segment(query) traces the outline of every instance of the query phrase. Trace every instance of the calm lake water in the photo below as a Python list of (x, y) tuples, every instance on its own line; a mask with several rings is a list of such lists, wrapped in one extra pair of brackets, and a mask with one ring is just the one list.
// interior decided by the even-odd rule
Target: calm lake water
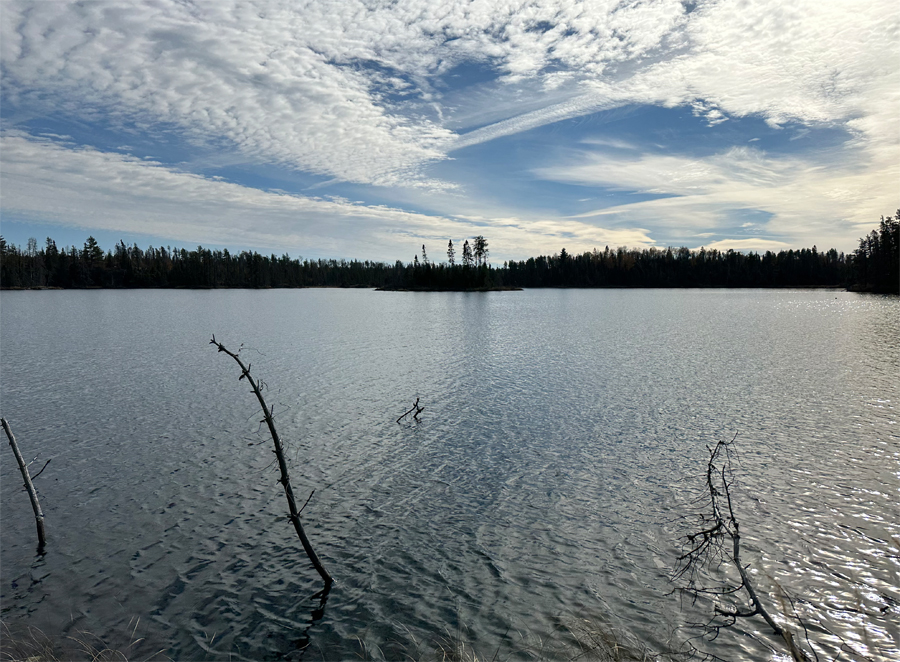
[[(88, 631), (112, 647), (125, 647), (139, 616), (133, 660), (160, 650), (175, 660), (404, 658), (460, 637), (487, 659), (564, 659), (573, 655), (571, 628), (598, 623), (657, 650), (693, 634), (683, 626), (711, 614), (711, 604), (682, 604), (669, 581), (683, 527), (677, 521), (701, 486), (708, 445), (738, 434), (737, 500), (745, 557), (773, 611), (778, 612), (777, 584), (792, 593), (815, 638), (836, 650), (840, 643), (823, 626), (875, 660), (900, 659), (900, 298), (831, 291), (540, 290), (499, 293), (393, 293), (358, 290), (277, 290), (273, 291), (79, 291), (3, 292), (0, 307), (1, 413), (9, 420), (25, 456), (53, 460), (36, 482), (47, 522), (48, 552), (37, 557), (33, 516), (10, 450), (0, 451), (1, 620), (12, 628), (32, 625), (57, 638)], [(254, 400), (233, 361), (207, 344), (212, 334), (252, 363), (252, 372), (266, 381), (300, 501), (316, 489), (304, 515), (309, 537), (336, 581), (321, 615), (313, 595), (321, 586), (288, 521), (269, 440)], [(768, 650), (765, 623), (754, 618), (723, 634), (710, 649), (730, 660), (784, 659)], [(418, 421), (394, 422), (418, 397), (425, 408)]]

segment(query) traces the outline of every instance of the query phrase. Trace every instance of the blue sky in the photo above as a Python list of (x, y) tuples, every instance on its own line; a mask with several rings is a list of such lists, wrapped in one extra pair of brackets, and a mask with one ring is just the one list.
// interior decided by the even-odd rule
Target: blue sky
[(433, 259), (453, 243), (481, 234), (489, 240), (492, 261), (611, 247), (689, 246), (759, 250), (806, 247), (853, 249), (858, 237), (900, 206), (900, 8), (894, 0), (864, 2), (642, 1), (348, 1), (82, 2), (5, 0), (0, 9), (0, 233), (21, 246), (32, 236), (78, 246), (91, 233), (107, 248), (120, 239), (141, 245), (211, 246), (318, 257), (410, 260), (424, 242)]

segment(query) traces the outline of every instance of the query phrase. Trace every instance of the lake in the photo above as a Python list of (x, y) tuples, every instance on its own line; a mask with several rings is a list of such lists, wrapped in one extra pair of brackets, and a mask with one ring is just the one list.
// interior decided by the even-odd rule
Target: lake
[[(161, 651), (174, 660), (415, 658), (462, 641), (487, 659), (571, 659), (584, 628), (600, 628), (659, 651), (696, 633), (685, 626), (711, 616), (712, 604), (681, 601), (669, 580), (692, 499), (702, 487), (708, 446), (737, 435), (735, 503), (743, 534), (743, 555), (772, 611), (778, 613), (779, 585), (792, 595), (813, 636), (833, 658), (841, 641), (876, 660), (900, 659), (900, 298), (823, 290), (533, 290), (497, 293), (398, 293), (361, 290), (311, 289), (254, 291), (4, 291), (0, 303), (0, 401), (25, 456), (51, 462), (36, 482), (46, 520), (48, 550), (38, 557), (33, 515), (10, 449), (0, 452), (1, 619), (14, 630), (33, 625), (56, 639), (88, 632), (111, 647), (126, 648), (137, 626), (131, 660)], [(311, 542), (336, 581), (320, 612), (319, 581), (289, 524), (270, 441), (255, 400), (233, 361), (208, 344), (211, 334), (251, 363), (253, 374), (264, 380), (301, 504), (316, 489), (302, 516)], [(778, 659), (761, 619), (742, 620), (706, 648), (729, 660)], [(425, 408), (418, 420), (395, 421), (418, 397)]]

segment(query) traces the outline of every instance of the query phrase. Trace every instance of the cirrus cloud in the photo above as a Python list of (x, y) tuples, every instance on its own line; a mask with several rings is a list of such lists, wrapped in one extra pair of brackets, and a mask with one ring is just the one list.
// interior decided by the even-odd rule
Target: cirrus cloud
[(425, 240), (439, 253), (450, 237), (457, 241), (481, 233), (487, 220), (494, 224), (491, 236), (493, 258), (500, 261), (517, 257), (505, 247), (520, 246), (535, 253), (543, 251), (548, 243), (582, 247), (583, 251), (602, 244), (648, 246), (653, 242), (641, 229), (607, 229), (576, 219), (566, 220), (446, 216), (410, 212), (395, 207), (355, 203), (337, 196), (313, 197), (249, 187), (168, 168), (157, 162), (88, 148), (68, 148), (48, 139), (36, 139), (23, 133), (6, 132), (0, 136), (0, 175), (5, 217), (40, 221), (65, 226), (143, 234), (150, 225), (158, 235), (189, 244), (209, 243), (276, 251), (297, 250), (313, 257), (339, 256), (393, 261), (399, 241), (416, 251)]

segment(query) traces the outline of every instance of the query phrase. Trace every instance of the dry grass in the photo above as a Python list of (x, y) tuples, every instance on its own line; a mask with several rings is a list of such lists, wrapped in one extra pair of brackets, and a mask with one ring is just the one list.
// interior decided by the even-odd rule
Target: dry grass
[(405, 628), (404, 642), (394, 642), (398, 646), (391, 648), (395, 658), (389, 658), (379, 646), (367, 643), (361, 638), (357, 638), (360, 648), (359, 658), (368, 661), (377, 661), (397, 658), (396, 649), (403, 649), (400, 658), (412, 662), (505, 662), (524, 659), (539, 662), (659, 662), (674, 659), (679, 655), (655, 653), (631, 635), (606, 624), (583, 620), (574, 621), (563, 629), (546, 638), (518, 632), (511, 639), (509, 646), (486, 652), (477, 650), (471, 641), (466, 627), (462, 625), (427, 643), (420, 640), (409, 630)]
[[(14, 632), (4, 622), (0, 628), (0, 661), (5, 662), (130, 662), (129, 653), (144, 639), (135, 637), (141, 619), (133, 619), (129, 624), (129, 643), (121, 648), (111, 648), (99, 637), (87, 632), (80, 631), (74, 636), (66, 637), (62, 642), (53, 640), (38, 628), (27, 626), (22, 630)], [(147, 662), (169, 660), (160, 651), (142, 659)]]
[[(393, 641), (388, 654), (380, 647), (357, 636), (360, 659), (370, 661), (401, 659), (411, 662), (505, 662), (524, 659), (539, 662), (662, 662), (675, 656), (655, 653), (629, 633), (606, 624), (581, 619), (573, 621), (546, 638), (519, 632), (513, 633), (507, 646), (485, 653), (476, 649), (464, 624), (428, 642), (422, 641), (407, 627), (401, 641)], [(133, 649), (144, 640), (136, 637), (139, 621), (134, 619), (129, 625), (128, 645), (115, 649), (95, 635), (85, 632), (65, 638), (62, 642), (52, 640), (40, 630), (30, 626), (13, 633), (5, 623), (0, 628), (0, 662), (134, 662)], [(171, 660), (160, 652), (141, 658), (141, 662)]]
[(653, 651), (629, 633), (622, 630), (618, 630), (607, 624), (582, 620), (570, 626), (569, 630), (581, 649), (580, 654), (570, 659), (574, 660), (581, 659), (596, 660), (600, 662), (653, 662), (671, 657)]

